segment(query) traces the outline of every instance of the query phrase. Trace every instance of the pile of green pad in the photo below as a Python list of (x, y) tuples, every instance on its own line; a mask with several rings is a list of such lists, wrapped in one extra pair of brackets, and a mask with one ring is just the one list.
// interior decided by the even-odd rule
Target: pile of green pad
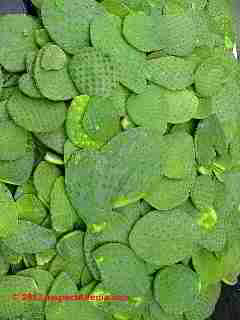
[[(235, 36), (231, 0), (31, 0), (37, 8), (38, 17), (17, 14), (0, 16), (0, 299), (0, 320), (73, 320), (204, 320), (211, 316), (220, 295), (221, 283), (235, 284), (240, 270), (240, 67), (232, 52)], [(86, 301), (37, 301), (13, 299), (13, 294), (27, 293), (47, 295), (73, 295), (77, 294), (127, 296), (127, 301), (98, 301), (93, 298)]]

